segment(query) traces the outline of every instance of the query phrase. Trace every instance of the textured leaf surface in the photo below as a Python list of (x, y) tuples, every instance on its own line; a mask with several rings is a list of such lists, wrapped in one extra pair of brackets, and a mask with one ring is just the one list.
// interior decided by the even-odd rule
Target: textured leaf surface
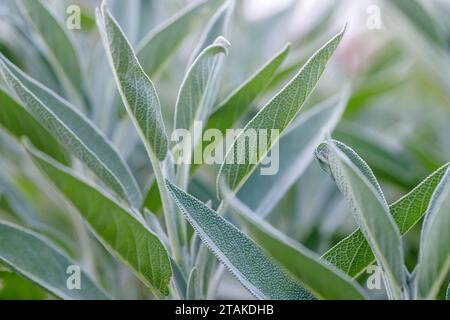
[(153, 84), (143, 70), (130, 44), (117, 23), (105, 6), (105, 2), (103, 2), (101, 10), (97, 10), (97, 22), (104, 44), (116, 81), (122, 100), (140, 135), (149, 150), (156, 155), (159, 160), (164, 160), (168, 149), (168, 141), (161, 113), (159, 100)]
[(76, 110), (66, 101), (62, 99), (26, 75), (0, 54), (0, 71), (11, 90), (20, 100), (24, 108), (58, 140), (66, 149), (72, 153), (96, 174), (104, 183), (112, 188), (117, 194), (137, 207), (141, 201), (141, 194), (138, 186), (129, 168), (113, 147), (98, 130), (94, 127), (92, 123)]
[(102, 290), (96, 286), (86, 273), (81, 272), (81, 288), (76, 290), (70, 290), (67, 286), (67, 280), (70, 274), (67, 273), (67, 268), (75, 263), (70, 261), (67, 257), (52, 245), (45, 239), (35, 234), (20, 227), (4, 222), (0, 222), (0, 261), (4, 263), (15, 271), (48, 291), (58, 297), (64, 299), (73, 299), (77, 300), (84, 299), (109, 299), (109, 296)]
[(226, 267), (252, 294), (261, 299), (308, 299), (312, 298), (310, 294), (298, 284), (275, 263), (263, 253), (263, 251), (238, 229), (200, 201), (191, 196), (169, 182), (167, 182), (169, 190), (170, 190), (174, 199), (181, 210), (193, 227), (198, 235), (208, 247)]
[[(415, 188), (403, 197), (391, 204), (389, 208), (396, 224), (401, 234), (404, 235), (422, 218), (426, 211), (432, 194), (441, 180), (449, 165), (447, 164), (437, 170), (424, 180)], [(330, 262), (351, 276), (356, 277), (376, 260), (371, 250), (369, 245), (359, 228), (337, 244), (323, 255), (322, 258)]]
[(360, 228), (369, 244), (376, 258), (378, 265), (382, 268), (386, 275), (389, 297), (398, 299), (402, 297), (402, 290), (405, 279), (403, 273), (403, 251), (399, 232), (391, 215), (386, 201), (379, 185), (371, 170), (363, 160), (350, 148), (339, 142), (330, 141), (318, 145), (316, 156), (324, 170), (329, 173), (346, 199), (354, 215), (356, 222)]
[[(245, 144), (246, 139), (246, 134), (251, 130), (268, 130), (267, 135), (267, 153), (276, 141), (272, 136), (272, 129), (278, 130), (280, 135), (289, 125), (294, 119), (300, 110), (306, 100), (316, 85), (325, 68), (326, 64), (331, 57), (338, 45), (344, 33), (345, 27), (311, 57), (294, 77), (267, 105), (263, 107), (253, 119), (247, 124), (242, 132), (236, 139), (226, 154), (224, 163), (221, 167), (217, 179), (217, 186), (223, 178), (232, 191), (238, 191), (242, 185), (253, 171), (264, 156), (261, 151), (258, 151), (256, 146), (249, 144), (248, 150), (243, 155), (239, 147)], [(243, 159), (242, 164), (239, 163), (238, 159)], [(260, 146), (259, 138), (257, 145)]]
[(162, 243), (155, 234), (150, 231), (142, 222), (137, 220), (134, 213), (104, 193), (97, 187), (79, 177), (69, 169), (62, 166), (35, 149), (27, 145), (27, 150), (39, 168), (55, 185), (58, 189), (74, 206), (90, 227), (93, 232), (109, 251), (122, 261), (147, 285), (157, 294), (156, 290), (165, 295), (169, 293), (168, 285), (172, 274), (168, 254)]
[[(241, 203), (235, 206), (231, 205), (239, 215), (244, 225), (254, 240), (287, 270), (294, 275), (296, 279), (318, 298), (325, 299), (366, 299), (361, 287), (347, 275), (341, 271), (320, 261), (318, 256), (292, 239), (283, 234), (254, 213)], [(232, 199), (229, 203), (233, 203)]]
[(349, 93), (347, 91), (341, 95), (330, 99), (315, 107), (299, 117), (292, 125), (286, 134), (279, 139), (279, 161), (277, 174), (271, 175), (261, 175), (259, 168), (255, 170), (239, 192), (237, 196), (254, 212), (258, 215), (263, 216), (267, 215), (283, 197), (289, 189), (302, 174), (314, 158), (314, 151), (316, 146), (323, 140), (325, 133), (331, 133), (338, 122), (343, 112), (348, 99)]
[(141, 41), (138, 45), (136, 51), (139, 59), (145, 72), (151, 77), (156, 76), (163, 67), (168, 59), (175, 51), (186, 37), (189, 35), (189, 31), (195, 26), (197, 21), (205, 14), (209, 13), (215, 6), (217, 1), (202, 0), (195, 2), (183, 9), (178, 13), (160, 26), (148, 33)]
[(417, 284), (419, 296), (426, 299), (432, 299), (436, 297), (450, 269), (450, 174), (450, 170), (448, 167), (439, 184), (436, 188), (431, 198), (424, 220), (422, 228), (420, 250), (418, 262)]

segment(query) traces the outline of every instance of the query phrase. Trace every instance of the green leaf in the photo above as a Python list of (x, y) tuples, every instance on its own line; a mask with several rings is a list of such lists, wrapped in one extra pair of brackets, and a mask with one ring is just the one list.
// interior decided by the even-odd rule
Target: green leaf
[(48, 131), (32, 116), (28, 112), (28, 111), (15, 101), (4, 91), (0, 87), (0, 125), (2, 126), (18, 139), (23, 136), (27, 136), (34, 145), (40, 150), (51, 156), (60, 162), (67, 164), (68, 162), (66, 155), (58, 143)]
[(298, 117), (287, 132), (280, 139), (278, 143), (279, 157), (278, 171), (273, 175), (261, 175), (258, 169), (254, 171), (237, 195), (253, 212), (260, 216), (266, 216), (283, 197), (290, 188), (298, 179), (303, 173), (314, 158), (314, 151), (317, 145), (323, 140), (325, 133), (331, 133), (337, 124), (344, 110), (349, 97), (349, 91), (347, 90), (338, 96), (334, 97), (309, 110)]
[(115, 77), (118, 88), (124, 104), (138, 131), (146, 146), (148, 152), (155, 155), (161, 161), (165, 159), (168, 148), (168, 139), (161, 114), (159, 99), (152, 83), (143, 70), (130, 44), (119, 26), (106, 7), (106, 3), (103, 2), (100, 10), (96, 11), (97, 22), (108, 58)]
[[(224, 162), (220, 168), (217, 178), (217, 189), (221, 180), (224, 179), (227, 184), (232, 191), (237, 192), (267, 153), (276, 142), (278, 138), (272, 130), (278, 130), (279, 136), (285, 130), (294, 119), (317, 83), (325, 68), (326, 64), (336, 49), (345, 31), (345, 26), (341, 31), (330, 40), (309, 59), (302, 68), (286, 86), (267, 104), (261, 109), (258, 113), (245, 127), (235, 140), (227, 152)], [(242, 152), (240, 146), (244, 146), (247, 139), (246, 135), (254, 130), (258, 133), (260, 129), (268, 131), (267, 136), (266, 147), (261, 150), (254, 145), (250, 145), (247, 152)], [(257, 139), (256, 146), (261, 146), (261, 139)], [(218, 188), (218, 195), (220, 198), (220, 193)]]
[(417, 281), (418, 294), (421, 298), (428, 299), (432, 299), (436, 297), (450, 269), (450, 206), (450, 170), (448, 167), (445, 173), (435, 190), (430, 200), (429, 205), (424, 220), (422, 228), (420, 249), (418, 262)]
[(262, 299), (310, 299), (313, 297), (280, 268), (272, 259), (268, 258), (258, 246), (234, 226), (230, 223), (221, 217), (214, 211), (201, 202), (180, 189), (166, 180), (167, 186), (178, 206), (192, 226), (198, 235), (206, 245), (235, 277), (256, 297)]
[(317, 297), (321, 299), (365, 299), (366, 297), (361, 287), (347, 275), (341, 271), (320, 261), (319, 256), (294, 240), (285, 235), (251, 211), (251, 210), (238, 200), (234, 199), (229, 201), (232, 207), (239, 217), (254, 240), (287, 270), (296, 277), (294, 278)]
[(175, 111), (174, 129), (186, 129), (192, 132), (194, 121), (204, 121), (210, 112), (216, 97), (222, 68), (224, 55), (227, 55), (230, 44), (225, 38), (220, 37), (215, 40), (213, 44), (205, 48), (196, 59), (191, 66), (186, 75), (181, 86), (178, 96)]
[(0, 220), (0, 261), (4, 263), (15, 271), (43, 288), (58, 297), (64, 299), (102, 299), (102, 300), (110, 298), (102, 289), (98, 288), (86, 273), (81, 272), (81, 288), (76, 290), (69, 289), (67, 285), (68, 278), (71, 274), (67, 272), (68, 267), (76, 264), (68, 259), (65, 255), (52, 245), (45, 239), (36, 234), (17, 226)]
[[(399, 230), (402, 235), (406, 234), (423, 216), (427, 209), (431, 196), (439, 183), (450, 164), (446, 164), (434, 172), (411, 191), (407, 194), (389, 206), (390, 211)], [(328, 261), (351, 276), (356, 277), (362, 273), (368, 266), (375, 262), (375, 258), (366, 239), (361, 231), (357, 229), (347, 237), (338, 243), (324, 254), (321, 258)]]
[(190, 273), (188, 280), (186, 292), (186, 299), (189, 300), (194, 300), (200, 295), (198, 294), (199, 288), (198, 275), (198, 271), (196, 267), (193, 267), (193, 268)]
[(136, 207), (140, 205), (142, 197), (138, 186), (130, 170), (124, 161), (113, 147), (99, 131), (95, 128), (93, 124), (67, 102), (50, 91), (37, 82), (26, 75), (0, 54), (0, 71), (4, 79), (20, 101), (25, 109), (61, 143), (68, 151), (72, 153), (96, 174), (104, 183), (110, 187), (120, 196)]
[(197, 23), (204, 15), (209, 13), (216, 5), (217, 1), (213, 0), (201, 0), (193, 3), (183, 9), (174, 16), (170, 18), (161, 25), (150, 31), (139, 43), (136, 49), (137, 55), (145, 72), (151, 77), (156, 77), (168, 60)]
[(346, 199), (355, 217), (356, 222), (363, 233), (370, 246), (378, 264), (384, 271), (389, 298), (401, 299), (403, 295), (402, 290), (405, 280), (403, 272), (403, 252), (400, 234), (390, 213), (389, 208), (379, 185), (371, 170), (363, 160), (350, 148), (339, 142), (330, 140), (318, 146), (316, 150), (316, 156), (323, 169), (329, 173)]
[(188, 63), (189, 67), (193, 62), (204, 49), (214, 42), (219, 36), (228, 37), (227, 31), (231, 18), (234, 8), (234, 0), (227, 0), (217, 11), (209, 21), (199, 41), (197, 47), (193, 50)]
[(78, 94), (82, 91), (82, 73), (80, 64), (74, 44), (69, 35), (66, 31), (66, 27), (62, 25), (48, 7), (40, 0), (33, 1), (25, 0), (21, 0), (17, 2), (22, 12), (27, 16), (39, 35), (46, 47), (46, 54), (49, 60), (56, 72), (63, 81), (63, 83), (71, 96)]
[(41, 171), (52, 181), (61, 193), (70, 201), (87, 223), (94, 234), (110, 252), (130, 268), (138, 278), (146, 284), (156, 296), (160, 291), (164, 296), (170, 292), (168, 287), (172, 272), (167, 251), (157, 236), (146, 227), (141, 220), (137, 220), (138, 215), (101, 191), (99, 187), (92, 184), (81, 177), (77, 176), (73, 171), (59, 164), (41, 152), (26, 144), (26, 148), (33, 160)]
[(446, 292), (446, 300), (450, 300), (450, 282), (449, 282)]

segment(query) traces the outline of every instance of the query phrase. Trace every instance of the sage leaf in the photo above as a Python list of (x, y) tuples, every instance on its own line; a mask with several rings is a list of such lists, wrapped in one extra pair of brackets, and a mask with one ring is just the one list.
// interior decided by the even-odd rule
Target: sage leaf
[(57, 297), (70, 300), (105, 300), (110, 299), (109, 295), (97, 286), (85, 272), (80, 273), (80, 281), (81, 287), (75, 290), (71, 289), (67, 286), (69, 275), (67, 269), (76, 264), (68, 259), (66, 255), (42, 237), (34, 233), (23, 228), (4, 221), (0, 221), (0, 261), (24, 277), (43, 288)]
[(349, 90), (346, 90), (338, 96), (329, 99), (301, 115), (293, 122), (291, 126), (278, 142), (279, 158), (278, 171), (273, 175), (261, 175), (259, 169), (255, 170), (240, 190), (237, 195), (253, 212), (260, 216), (266, 216), (282, 198), (303, 173), (314, 158), (314, 151), (316, 147), (323, 139), (326, 133), (331, 133), (342, 115), (349, 97)]
[(22, 72), (0, 53), (0, 71), (5, 81), (27, 111), (59, 141), (61, 145), (74, 155), (90, 169), (107, 185), (121, 197), (137, 208), (141, 202), (141, 192), (130, 170), (125, 162), (110, 143), (96, 128), (92, 123), (67, 102)]
[(131, 46), (120, 27), (107, 9), (104, 1), (100, 10), (96, 10), (97, 22), (108, 58), (121, 96), (128, 113), (133, 121), (148, 151), (156, 156), (160, 161), (164, 160), (168, 149), (168, 140), (161, 114), (160, 105), (158, 97), (152, 82), (143, 70)]
[(450, 170), (448, 167), (445, 173), (435, 190), (432, 196), (424, 219), (422, 228), (420, 249), (418, 262), (417, 285), (418, 294), (421, 298), (428, 299), (432, 299), (436, 297), (450, 269), (450, 212), (449, 208), (450, 204)]
[(392, 217), (381, 189), (371, 170), (363, 160), (351, 149), (342, 143), (330, 140), (319, 145), (316, 150), (316, 156), (323, 169), (330, 174), (338, 187), (345, 197), (354, 215), (355, 220), (369, 244), (379, 266), (384, 271), (389, 298), (400, 299), (404, 296), (402, 290), (405, 286), (405, 280), (403, 272), (403, 250), (399, 232)]
[[(402, 197), (390, 205), (389, 209), (399, 230), (402, 235), (406, 234), (423, 216), (427, 209), (431, 196), (438, 185), (450, 164), (446, 164), (434, 172), (406, 195)], [(375, 258), (368, 243), (365, 238), (361, 230), (357, 229), (352, 233), (329, 250), (321, 258), (328, 261), (351, 276), (356, 277), (360, 275), (368, 266), (375, 262)]]
[(236, 278), (256, 297), (260, 299), (312, 299), (311, 295), (288, 275), (251, 240), (237, 228), (221, 217), (214, 211), (203, 203), (183, 191), (168, 181), (166, 181), (173, 198), (184, 215), (204, 243)]
[(132, 211), (115, 200), (107, 194), (101, 191), (99, 187), (94, 185), (78, 175), (70, 169), (59, 164), (27, 143), (25, 143), (26, 150), (39, 169), (50, 179), (57, 188), (76, 209), (86, 222), (94, 234), (105, 247), (110, 252), (132, 270), (137, 277), (150, 288), (157, 297), (160, 293), (167, 296), (169, 292), (168, 286), (172, 273), (168, 254), (164, 246), (157, 236), (144, 225), (142, 220), (138, 220)]
[[(293, 78), (272, 100), (268, 102), (246, 126), (243, 130), (237, 137), (227, 152), (225, 159), (220, 168), (217, 179), (218, 196), (221, 197), (219, 188), (222, 178), (233, 192), (237, 192), (267, 153), (276, 142), (278, 137), (273, 133), (273, 130), (278, 130), (278, 136), (285, 130), (294, 119), (317, 83), (325, 68), (326, 64), (336, 49), (345, 31), (345, 27), (330, 40), (311, 57)], [(260, 129), (268, 131), (267, 133), (266, 150), (257, 150), (256, 146), (250, 144), (248, 150), (242, 154), (240, 146), (245, 144), (247, 133), (254, 130), (258, 133)], [(261, 146), (260, 140), (265, 139), (266, 138), (258, 139), (257, 145)]]

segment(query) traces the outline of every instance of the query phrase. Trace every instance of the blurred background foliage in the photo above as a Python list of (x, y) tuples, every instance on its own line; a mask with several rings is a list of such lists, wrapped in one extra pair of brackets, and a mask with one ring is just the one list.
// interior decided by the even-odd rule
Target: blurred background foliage
[[(248, 77), (288, 42), (292, 43), (291, 53), (263, 96), (256, 100), (246, 122), (302, 65), (310, 55), (345, 23), (349, 23), (348, 31), (307, 106), (312, 106), (337, 92), (350, 82), (352, 94), (344, 115), (332, 136), (351, 146), (366, 160), (379, 180), (389, 202), (394, 201), (417, 185), (422, 179), (450, 159), (450, 1), (388, 0), (383, 1), (329, 0), (238, 0), (227, 37), (232, 46), (227, 60), (220, 97), (224, 96)], [(44, 233), (81, 264), (118, 298), (139, 298), (145, 296), (145, 290), (129, 272), (109, 255), (81, 225), (79, 219), (32, 166), (19, 145), (9, 133), (10, 128), (0, 127), (0, 217)], [(68, 30), (75, 40), (88, 81), (86, 89), (91, 102), (82, 111), (112, 140), (129, 163), (143, 188), (148, 186), (152, 175), (144, 150), (120, 103), (95, 24), (94, 9), (100, 2), (92, 0), (49, 0), (56, 16), (64, 23), (68, 4), (77, 4), (82, 8), (81, 30)], [(336, 187), (315, 163), (311, 163), (306, 171), (267, 217), (273, 225), (313, 250), (322, 254), (356, 227), (348, 209)], [(71, 101), (63, 88), (44, 48), (31, 27), (17, 9), (13, 1), (0, 0), (0, 50), (24, 71)], [(109, 0), (109, 5), (132, 43), (136, 45), (148, 31), (157, 26), (188, 4), (189, 0)], [(171, 129), (176, 96), (190, 57), (209, 16), (199, 15), (192, 32), (162, 71), (152, 77), (158, 91), (166, 126)], [(51, 298), (47, 293), (0, 266), (0, 298)], [(198, 170), (188, 190), (203, 201), (215, 201), (214, 186), (215, 176), (208, 170)], [(416, 228), (404, 239), (407, 266), (412, 266), (416, 263), (420, 228)], [(219, 298), (249, 298), (248, 294), (234, 280), (227, 278), (220, 287)], [(379, 10), (380, 28), (371, 28), (370, 21)], [(6, 96), (0, 91), (0, 121), (3, 116), (2, 109)], [(32, 134), (34, 128), (23, 128)]]

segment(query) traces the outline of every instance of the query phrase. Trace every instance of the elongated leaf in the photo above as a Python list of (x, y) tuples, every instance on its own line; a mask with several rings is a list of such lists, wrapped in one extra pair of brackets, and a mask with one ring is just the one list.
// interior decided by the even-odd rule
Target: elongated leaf
[(234, 8), (234, 0), (227, 0), (217, 11), (210, 20), (203, 33), (199, 41), (197, 47), (193, 51), (188, 62), (188, 66), (190, 66), (200, 53), (220, 36), (228, 37), (227, 31), (231, 18)]
[(62, 166), (44, 154), (26, 144), (26, 148), (33, 160), (41, 171), (53, 182), (58, 189), (73, 205), (84, 219), (96, 236), (110, 252), (122, 261), (148, 286), (152, 289), (155, 294), (161, 293), (166, 296), (169, 292), (168, 285), (172, 274), (168, 254), (158, 237), (146, 227), (141, 221), (137, 220), (133, 212), (117, 202), (98, 188), (77, 175), (69, 169)]
[(432, 299), (436, 297), (450, 269), (450, 206), (450, 170), (448, 167), (439, 184), (436, 188), (431, 198), (423, 223), (421, 235), (421, 241), (418, 265), (417, 283), (419, 296), (426, 299)]
[(97, 22), (103, 41), (116, 81), (121, 96), (125, 106), (147, 148), (148, 151), (156, 155), (159, 160), (164, 160), (168, 147), (168, 140), (161, 114), (160, 105), (158, 97), (152, 82), (144, 72), (130, 44), (117, 23), (106, 8), (105, 2), (102, 2), (101, 10), (97, 10)]
[(188, 36), (190, 31), (204, 15), (208, 14), (216, 5), (217, 1), (201, 0), (193, 3), (182, 10), (154, 30), (150, 31), (139, 43), (136, 50), (139, 59), (145, 72), (151, 77), (157, 76), (169, 58), (175, 51), (186, 37)]
[(390, 213), (387, 203), (375, 177), (365, 162), (350, 148), (339, 142), (334, 142), (330, 140), (318, 146), (316, 156), (324, 170), (328, 172), (344, 195), (355, 217), (357, 223), (369, 244), (376, 258), (378, 265), (385, 271), (389, 296), (396, 299), (401, 298), (405, 279), (403, 273), (403, 253), (400, 234)]
[(318, 256), (314, 253), (280, 232), (258, 216), (242, 203), (241, 204), (238, 199), (229, 200), (230, 205), (238, 215), (254, 240), (274, 258), (300, 282), (306, 288), (317, 297), (323, 299), (366, 299), (365, 295), (359, 285), (343, 272), (320, 261)]
[(446, 292), (446, 300), (450, 300), (450, 282), (449, 282)]
[(226, 129), (233, 128), (238, 120), (248, 111), (250, 104), (254, 101), (257, 96), (261, 94), (268, 85), (281, 65), (288, 55), (290, 49), (290, 45), (286, 45), (283, 49), (268, 61), (248, 79), (232, 92), (228, 96), (224, 101), (220, 102), (211, 115), (206, 124), (205, 129), (214, 128), (219, 130), (224, 134)]
[(135, 206), (139, 206), (141, 201), (141, 194), (139, 188), (126, 163), (100, 132), (94, 127), (92, 123), (65, 101), (26, 75), (0, 54), (0, 72), (12, 91), (16, 94), (26, 110), (50, 132), (66, 149), (72, 153), (96, 174), (104, 183), (110, 187), (119, 195)]
[(81, 272), (80, 289), (72, 290), (68, 288), (67, 283), (70, 273), (67, 272), (69, 266), (74, 265), (65, 255), (43, 238), (18, 226), (6, 222), (0, 221), (0, 261), (4, 263), (18, 273), (35, 283), (56, 296), (63, 299), (73, 299), (77, 300), (84, 299), (109, 299), (109, 297), (102, 289), (98, 288), (86, 273)]
[(29, 19), (38, 32), (47, 48), (46, 53), (50, 62), (68, 90), (71, 95), (82, 92), (82, 72), (76, 49), (64, 26), (58, 20), (47, 6), (40, 0), (33, 1), (25, 0), (21, 0), (17, 2), (22, 11)]
[(215, 40), (213, 44), (204, 49), (190, 67), (182, 84), (178, 95), (175, 112), (175, 119), (174, 128), (178, 129), (182, 128), (191, 131), (195, 121), (204, 121), (211, 110), (212, 106), (215, 101), (216, 96), (222, 68), (224, 55), (228, 54), (228, 49), (230, 45), (225, 38), (220, 37)]
[[(441, 180), (449, 165), (447, 164), (437, 170), (424, 180), (409, 193), (389, 206), (390, 211), (399, 230), (402, 235), (406, 234), (423, 216), (427, 209), (432, 194)], [(357, 229), (347, 237), (338, 243), (324, 254), (321, 258), (328, 261), (351, 276), (356, 277), (362, 273), (368, 266), (375, 262), (375, 258), (366, 239), (361, 231)]]
[(15, 101), (4, 91), (0, 88), (0, 124), (18, 139), (22, 136), (27, 136), (37, 148), (53, 157), (55, 159), (63, 163), (67, 163), (67, 158), (64, 152), (58, 143), (46, 129), (28, 113), (28, 111)]
[(325, 133), (330, 133), (337, 124), (345, 108), (349, 95), (348, 89), (338, 97), (332, 98), (315, 107), (299, 117), (292, 125), (286, 134), (280, 138), (278, 150), (280, 155), (277, 174), (271, 175), (261, 175), (259, 169), (255, 170), (239, 192), (237, 196), (254, 212), (258, 215), (263, 216), (267, 215), (283, 197), (289, 189), (302, 174), (314, 158), (314, 150), (324, 137)]
[(309, 299), (313, 297), (292, 279), (275, 263), (269, 258), (245, 235), (234, 226), (221, 217), (214, 211), (201, 202), (167, 181), (167, 185), (175, 201), (198, 235), (208, 247), (225, 266), (252, 294), (261, 299)]
[[(338, 45), (345, 31), (345, 27), (311, 57), (302, 68), (286, 86), (265, 106), (261, 109), (258, 113), (245, 127), (235, 140), (225, 156), (225, 160), (220, 169), (217, 179), (217, 187), (220, 182), (223, 178), (231, 190), (237, 192), (240, 188), (274, 144), (277, 138), (271, 130), (278, 130), (279, 135), (283, 132), (295, 118), (307, 98), (313, 90), (325, 68), (326, 64)], [(267, 131), (266, 150), (258, 150), (261, 145), (261, 139), (257, 139), (257, 146), (249, 144), (247, 152), (241, 150), (247, 139), (247, 134), (255, 130), (258, 132), (262, 129)], [(220, 191), (218, 195), (220, 198)]]
[(198, 271), (196, 267), (194, 267), (191, 271), (188, 280), (186, 292), (186, 298), (189, 300), (195, 300), (198, 296), (199, 287), (198, 278)]

